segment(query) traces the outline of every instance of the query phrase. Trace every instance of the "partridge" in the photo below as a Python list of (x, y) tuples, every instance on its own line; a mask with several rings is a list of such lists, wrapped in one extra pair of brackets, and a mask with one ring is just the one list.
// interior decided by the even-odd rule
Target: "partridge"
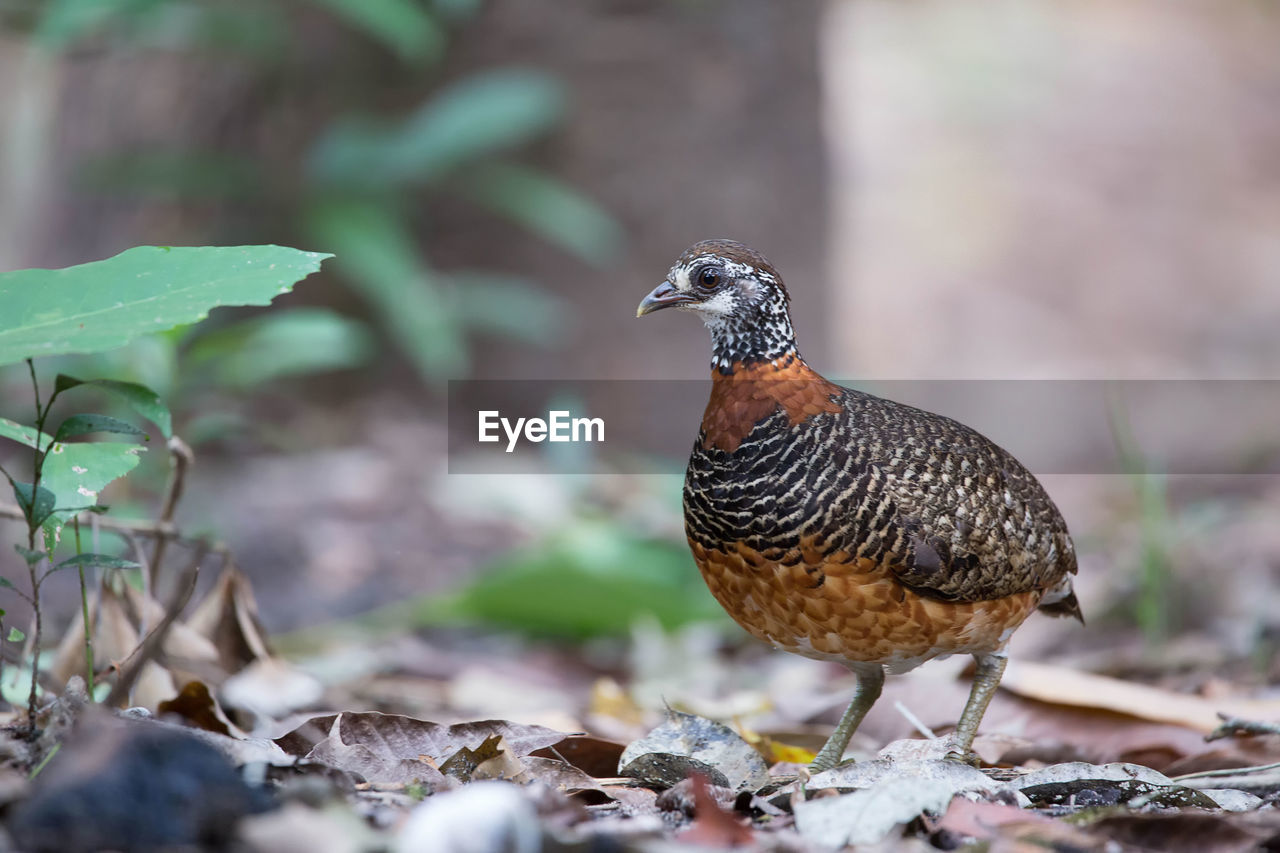
[(693, 557), (712, 594), (739, 625), (759, 639), (789, 652), (846, 665), (857, 677), (855, 696), (811, 766), (816, 772), (838, 764), (856, 728), (880, 694), (886, 672), (901, 673), (933, 659), (963, 652), (976, 658), (976, 673), (947, 757), (968, 762), (977, 728), (1005, 669), (1007, 641), (1033, 610), (1083, 619), (1070, 581), (1078, 565), (1065, 520), (1040, 483), (1017, 459), (978, 432), (952, 419), (834, 384), (808, 366), (797, 349), (785, 283), (767, 259), (744, 244), (712, 239), (691, 246), (639, 306), (637, 316), (672, 307), (697, 314), (711, 331), (713, 385), (686, 473), (683, 494), (685, 529)]

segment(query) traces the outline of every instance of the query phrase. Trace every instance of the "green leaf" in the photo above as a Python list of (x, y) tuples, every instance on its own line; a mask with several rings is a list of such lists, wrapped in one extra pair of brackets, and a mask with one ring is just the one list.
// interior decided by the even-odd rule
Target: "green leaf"
[(443, 51), (445, 35), (432, 16), (415, 0), (312, 0), (328, 8), (348, 23), (380, 41), (406, 61), (420, 61), (435, 58)]
[(6, 638), (10, 642), (18, 643), (24, 641), (26, 637), (25, 633), (15, 627), (11, 627)]
[(457, 594), (425, 600), (415, 614), (427, 624), (476, 620), (541, 634), (580, 638), (626, 632), (641, 615), (652, 614), (667, 628), (690, 622), (723, 619), (723, 613), (695, 572), (686, 547), (681, 544), (639, 538), (614, 525), (584, 522), (544, 543), (515, 551), (498, 560), (484, 575)]
[(50, 571), (56, 571), (71, 567), (86, 567), (95, 566), (100, 568), (128, 570), (141, 568), (140, 563), (109, 555), (90, 553), (85, 553), (73, 556), (58, 563)]
[(264, 305), (314, 271), (328, 255), (275, 246), (244, 246), (240, 247), (137, 247), (105, 260), (57, 270), (31, 269), (0, 274), (0, 365), (28, 358), (66, 353), (91, 353), (120, 347), (136, 337), (203, 319), (212, 308), (228, 305)]
[(55, 392), (60, 393), (75, 387), (86, 385), (102, 389), (120, 398), (137, 412), (157, 425), (166, 439), (172, 437), (171, 413), (157, 393), (142, 384), (106, 379), (100, 379), (84, 381), (59, 373), (55, 383)]
[(19, 506), (33, 528), (42, 524), (53, 512), (56, 505), (55, 493), (43, 486), (34, 487), (34, 500), (33, 497), (33, 484), (16, 482), (11, 485)]
[(10, 581), (2, 576), (0, 576), (0, 587), (2, 587), (17, 590), (17, 587)]
[(362, 323), (323, 308), (301, 308), (273, 312), (225, 327), (199, 337), (185, 355), (189, 367), (209, 367), (221, 386), (245, 388), (284, 376), (309, 374), (363, 366), (372, 360), (375, 350), (374, 338)]
[[(37, 448), (37, 430), (33, 427), (24, 426), (8, 419), (0, 418), (0, 436), (6, 437), (32, 448)], [(39, 447), (48, 447), (53, 438), (47, 434), (39, 433)]]
[(56, 441), (63, 441), (73, 437), (102, 432), (146, 438), (146, 433), (137, 427), (124, 421), (109, 416), (97, 414), (78, 414), (67, 417), (59, 426), (54, 437)]
[(459, 375), (466, 368), (466, 350), (460, 327), (449, 308), (435, 273), (418, 257), (415, 241), (392, 209), (374, 202), (333, 202), (313, 208), (307, 222), (312, 233), (338, 252), (338, 267), (369, 302), (402, 350), (409, 356), (424, 378)]
[(563, 117), (565, 96), (562, 85), (550, 76), (525, 69), (504, 69), (470, 76), (442, 90), (401, 123), (377, 125), (347, 120), (335, 125), (318, 142), (312, 153), (311, 172), (324, 183), (356, 187), (366, 191), (372, 187), (395, 188), (406, 183), (426, 183), (461, 165), (524, 145), (550, 131)]
[(100, 554), (87, 553), (74, 556), (60, 562), (49, 569), (42, 575), (42, 579), (55, 572), (68, 568), (79, 568), (96, 567), (111, 570), (111, 569), (128, 570), (141, 568), (139, 563), (113, 556)]
[(23, 557), (28, 566), (33, 566), (41, 561), (46, 556), (46, 552), (36, 550), (32, 550), (15, 543), (14, 547), (18, 554)]
[(41, 483), (56, 495), (56, 511), (52, 518), (60, 523), (78, 512), (96, 505), (99, 493), (106, 485), (131, 471), (140, 462), (140, 455), (146, 448), (140, 445), (119, 443), (55, 443), (44, 459)]
[(560, 181), (526, 168), (508, 164), (494, 164), (469, 175), (461, 186), (469, 198), (507, 217), (586, 262), (602, 268), (614, 257), (622, 244), (621, 230), (612, 218), (600, 207)]

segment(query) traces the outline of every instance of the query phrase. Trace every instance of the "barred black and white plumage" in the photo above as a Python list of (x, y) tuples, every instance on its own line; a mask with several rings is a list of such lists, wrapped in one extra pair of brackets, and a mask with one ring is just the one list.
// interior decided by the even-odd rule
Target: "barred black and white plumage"
[(730, 240), (695, 243), (638, 308), (638, 316), (671, 306), (698, 314), (712, 337), (712, 391), (686, 473), (683, 510), (690, 548), (711, 592), (737, 622), (755, 636), (787, 651), (846, 664), (859, 676), (859, 692), (813, 765), (816, 770), (834, 765), (862, 717), (878, 695), (886, 671), (903, 671), (937, 657), (966, 652), (979, 661), (974, 687), (957, 728), (953, 757), (969, 760), (972, 738), (1003, 671), (1005, 646), (1013, 632), (1036, 607), (1055, 615), (1081, 615), (1070, 581), (1078, 566), (1066, 523), (1039, 481), (1008, 452), (958, 421), (829, 383), (807, 365), (796, 347), (787, 291), (775, 268), (761, 254)]
[(902, 583), (927, 596), (945, 600), (975, 601), (1052, 588), (1076, 571), (1076, 556), (1064, 519), (1037, 480), (1014, 457), (973, 430), (953, 420), (850, 389), (835, 393), (841, 411), (818, 414), (794, 426), (782, 410), (759, 422), (732, 453), (714, 446), (701, 434), (689, 460), (684, 491), (687, 536), (708, 548), (738, 541), (776, 561), (798, 560), (800, 539), (813, 537), (821, 549), (844, 551), (889, 567)]

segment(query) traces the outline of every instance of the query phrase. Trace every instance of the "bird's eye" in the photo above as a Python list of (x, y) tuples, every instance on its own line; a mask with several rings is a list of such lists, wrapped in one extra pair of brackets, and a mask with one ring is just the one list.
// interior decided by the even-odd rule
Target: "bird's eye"
[(721, 283), (721, 275), (719, 271), (712, 267), (705, 267), (698, 273), (697, 280), (699, 286), (708, 289), (714, 288)]

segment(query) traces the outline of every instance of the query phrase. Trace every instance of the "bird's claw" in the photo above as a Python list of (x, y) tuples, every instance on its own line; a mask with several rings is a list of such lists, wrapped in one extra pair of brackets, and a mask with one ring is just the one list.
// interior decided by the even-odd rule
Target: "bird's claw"
[(963, 751), (956, 749), (951, 749), (945, 755), (943, 760), (967, 765), (975, 767), (979, 767), (982, 763), (980, 757), (970, 749)]

